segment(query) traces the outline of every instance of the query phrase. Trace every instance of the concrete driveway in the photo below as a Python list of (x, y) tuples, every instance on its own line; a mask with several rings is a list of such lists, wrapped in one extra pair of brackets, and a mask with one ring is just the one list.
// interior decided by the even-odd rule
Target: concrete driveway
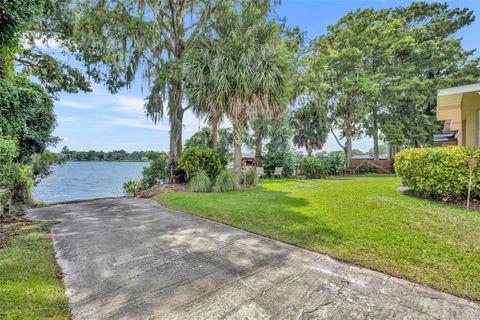
[(328, 257), (208, 220), (164, 208), (152, 200), (120, 198), (53, 206), (29, 210), (29, 218), (62, 222), (52, 227), (57, 259), (62, 269), (73, 316), (77, 319), (472, 319), (480, 319), (480, 304), (459, 298), (377, 272), (340, 262)]

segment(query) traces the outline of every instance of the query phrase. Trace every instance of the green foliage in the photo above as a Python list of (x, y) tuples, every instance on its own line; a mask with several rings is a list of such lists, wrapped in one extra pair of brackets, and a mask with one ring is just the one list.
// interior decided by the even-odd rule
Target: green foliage
[(227, 169), (223, 169), (217, 177), (215, 183), (215, 191), (218, 192), (224, 192), (238, 190), (240, 187), (237, 180), (237, 177), (233, 171)]
[(30, 81), (24, 76), (18, 76), (11, 81), (0, 78), (0, 134), (7, 135), (15, 139), (18, 143), (19, 153), (18, 158), (25, 161), (34, 153), (42, 153), (46, 147), (55, 143), (59, 140), (51, 135), (56, 125), (56, 119), (53, 108), (53, 102), (44, 91), (41, 86)]
[(17, 151), (18, 153), (16, 142), (15, 140), (4, 138), (0, 136), (0, 165), (12, 162), (17, 156)]
[(43, 4), (43, 0), (0, 0), (0, 78), (11, 78), (14, 74), (14, 56), (17, 51), (19, 51), (19, 42), (21, 34), (29, 25), (34, 16), (40, 13)]
[(330, 174), (329, 167), (327, 163), (315, 158), (310, 157), (306, 157), (303, 161), (300, 166), (300, 171), (303, 176), (308, 179), (313, 179), (324, 178), (328, 175)]
[(212, 184), (210, 179), (206, 172), (203, 170), (198, 170), (198, 172), (197, 170), (191, 179), (190, 178), (189, 184), (190, 190), (193, 192), (210, 192), (211, 190)]
[(126, 194), (130, 195), (131, 196), (135, 196), (139, 191), (142, 187), (142, 183), (139, 181), (132, 180), (128, 180), (123, 184), (123, 188)]
[(342, 151), (333, 151), (331, 152), (321, 152), (316, 154), (315, 157), (328, 165), (330, 174), (334, 175), (338, 175), (342, 172), (340, 171), (345, 168), (345, 153)]
[(366, 174), (377, 173), (377, 169), (375, 168), (376, 167), (363, 165), (356, 168), (356, 173), (359, 174)]
[(186, 92), (190, 102), (213, 116), (212, 106), (229, 117), (233, 124), (234, 146), (234, 169), (239, 174), (241, 170), (241, 151), (246, 123), (260, 115), (269, 116), (281, 114), (286, 108), (291, 95), (290, 88), (290, 76), (294, 66), (294, 61), (293, 57), (280, 36), (280, 30), (274, 21), (267, 21), (265, 13), (257, 10), (236, 7), (219, 10), (211, 23), (211, 31), (197, 37), (185, 54), (184, 62), (187, 79)]
[(151, 187), (160, 183), (164, 180), (166, 176), (166, 172), (168, 164), (168, 155), (164, 152), (152, 152), (148, 154), (148, 156), (150, 161), (149, 165), (144, 168), (142, 172), (142, 179), (141, 181), (143, 185), (147, 187)]
[(254, 186), (258, 184), (259, 179), (255, 168), (251, 168), (251, 169), (244, 170), (242, 171), (241, 180), (240, 182), (245, 186)]
[(168, 165), (167, 169), (169, 176), (171, 176), (173, 184), (174, 183), (185, 183), (187, 180), (187, 175), (185, 171), (179, 165), (177, 161), (170, 161)]
[(283, 167), (283, 176), (288, 178), (292, 176), (298, 164), (297, 154), (293, 151), (291, 146), (292, 130), (289, 125), (289, 121), (287, 117), (284, 117), (275, 121), (275, 124), (270, 127), (268, 135), (269, 140), (266, 146), (266, 151), (262, 158), (262, 165), (265, 170), (265, 172), (268, 176), (274, 172), (275, 167)]
[(474, 173), (472, 189), (474, 193), (480, 194), (480, 147), (474, 147), (452, 146), (450, 147), (441, 147), (410, 149), (405, 149), (399, 152), (395, 157), (394, 167), (396, 174), (405, 181), (411, 189), (421, 194), (438, 198), (443, 197), (461, 199), (466, 198), (468, 187), (469, 174), (468, 163), (468, 156), (476, 156), (477, 167)]
[(188, 178), (191, 178), (196, 172), (203, 169), (212, 180), (216, 177), (223, 167), (222, 162), (222, 157), (219, 152), (208, 148), (190, 148), (184, 150), (179, 160), (179, 165), (186, 173)]
[[(218, 130), (217, 150), (222, 156), (222, 163), (225, 167), (231, 155), (231, 151), (233, 146), (233, 139), (232, 134), (230, 129), (222, 128)], [(210, 128), (205, 127), (200, 130), (196, 132), (193, 136), (186, 140), (185, 145), (185, 149), (198, 148), (211, 148), (212, 142), (212, 134)]]
[(310, 103), (306, 105), (294, 111), (293, 111), (290, 122), (294, 132), (293, 139), (293, 143), (298, 147), (302, 147), (306, 148), (308, 156), (311, 157), (314, 150), (320, 150), (323, 146), (327, 139), (330, 125), (327, 116), (327, 111), (324, 107), (313, 103)]
[(206, 127), (205, 127), (198, 131), (188, 139), (185, 142), (185, 146), (184, 144), (185, 149), (196, 148), (210, 148), (211, 146), (212, 135), (210, 129)]
[(0, 136), (0, 216), (5, 212), (13, 212), (16, 205), (31, 202), (31, 192), (34, 184), (32, 171), (30, 167), (19, 163), (13, 162), (17, 154), (17, 148), (14, 140), (4, 138)]

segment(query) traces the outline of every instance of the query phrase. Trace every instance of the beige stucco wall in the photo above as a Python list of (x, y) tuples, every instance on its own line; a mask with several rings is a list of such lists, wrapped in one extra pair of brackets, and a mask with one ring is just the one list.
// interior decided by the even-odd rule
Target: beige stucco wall
[(478, 141), (478, 110), (480, 110), (480, 96), (476, 91), (471, 93), (464, 93), (462, 101), (462, 117), (464, 125), (463, 130), (464, 145), (469, 146), (476, 146), (480, 145), (480, 141)]

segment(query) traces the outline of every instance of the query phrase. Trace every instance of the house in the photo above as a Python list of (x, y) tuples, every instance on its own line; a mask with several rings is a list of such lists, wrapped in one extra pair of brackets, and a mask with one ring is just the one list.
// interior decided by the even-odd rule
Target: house
[(453, 145), (476, 146), (480, 146), (480, 83), (439, 90), (437, 96), (437, 120), (444, 121), (444, 134), (434, 135), (434, 145)]

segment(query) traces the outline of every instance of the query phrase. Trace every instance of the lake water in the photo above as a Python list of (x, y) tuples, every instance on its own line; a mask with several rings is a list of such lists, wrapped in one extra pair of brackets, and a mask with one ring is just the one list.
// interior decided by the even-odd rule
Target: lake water
[(139, 180), (144, 166), (148, 165), (148, 163), (142, 162), (67, 162), (60, 166), (54, 166), (51, 174), (40, 182), (35, 188), (33, 192), (34, 199), (49, 202), (90, 199), (95, 198), (123, 196), (123, 183), (128, 180)]

